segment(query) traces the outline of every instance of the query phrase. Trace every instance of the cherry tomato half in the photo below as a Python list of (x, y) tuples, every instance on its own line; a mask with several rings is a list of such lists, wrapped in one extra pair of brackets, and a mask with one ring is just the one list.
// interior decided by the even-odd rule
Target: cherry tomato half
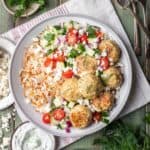
[(78, 35), (78, 31), (75, 29), (74, 28), (70, 28), (66, 36), (66, 40), (68, 44), (72, 46), (76, 44), (78, 41), (79, 40)]
[(74, 74), (72, 70), (70, 69), (62, 73), (62, 76), (65, 78), (71, 78), (73, 75)]
[(86, 42), (87, 44), (88, 40), (88, 36), (85, 34), (83, 34), (80, 38), (80, 42)]
[(65, 116), (65, 113), (63, 109), (59, 108), (60, 109), (55, 109), (53, 112), (53, 116), (55, 120), (61, 121)]
[(44, 66), (47, 67), (49, 66), (51, 62), (51, 58), (46, 58), (46, 60), (44, 62)]
[(109, 68), (109, 60), (107, 56), (105, 57), (101, 57), (100, 60), (100, 66), (101, 66), (103, 70), (105, 70)]
[(98, 122), (96, 121), (100, 121), (102, 117), (100, 113), (96, 112), (94, 113), (93, 114), (93, 121)]
[(43, 113), (42, 120), (45, 124), (49, 124), (51, 119), (50, 114), (49, 113), (45, 113), (44, 115)]

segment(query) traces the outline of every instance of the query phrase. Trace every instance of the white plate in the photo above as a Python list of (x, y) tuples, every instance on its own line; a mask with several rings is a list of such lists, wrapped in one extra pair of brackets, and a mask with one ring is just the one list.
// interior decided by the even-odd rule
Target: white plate
[[(49, 134), (48, 134), (44, 132), (38, 128), (35, 127), (32, 123), (28, 122), (25, 122), (23, 123), (17, 127), (17, 128), (14, 132), (11, 138), (11, 149), (14, 150), (22, 150), (22, 146), (24, 146), (25, 142), (24, 144), (24, 140), (30, 140), (26, 138), (28, 137), (30, 133), (34, 131), (35, 135), (36, 133), (38, 137), (39, 136), (41, 135), (42, 136), (42, 140), (43, 140), (47, 139), (48, 141), (47, 145), (48, 144), (49, 145), (51, 144), (50, 148), (44, 149), (45, 150), (54, 150), (55, 148), (55, 139), (53, 135)], [(37, 145), (35, 145), (35, 140), (34, 142), (35, 138), (34, 140), (33, 138), (31, 142), (32, 142), (36, 148)], [(18, 144), (16, 146), (16, 143), (20, 143)]]
[[(9, 40), (5, 38), (0, 37), (0, 48), (1, 48), (9, 54), (10, 56), (11, 57), (15, 49), (15, 44)], [(12, 96), (11, 98), (11, 94), (10, 93), (8, 97), (4, 97), (1, 101), (0, 99), (0, 110), (6, 109), (8, 107), (13, 104), (13, 101), (14, 103)]]
[(132, 72), (130, 59), (127, 51), (125, 46), (116, 33), (115, 33), (108, 27), (102, 23), (97, 20), (93, 19), (93, 18), (82, 15), (68, 15), (66, 16), (59, 16), (50, 18), (40, 23), (34, 27), (21, 39), (16, 48), (16, 50), (13, 56), (11, 64), (10, 77), (11, 90), (16, 101), (21, 110), (26, 116), (27, 118), (39, 127), (44, 130), (50, 133), (54, 134), (58, 136), (69, 137), (75, 137), (90, 134), (99, 130), (105, 127), (106, 125), (107, 124), (101, 122), (97, 124), (93, 124), (90, 126), (86, 128), (82, 129), (78, 129), (72, 128), (70, 133), (67, 133), (63, 130), (58, 130), (56, 127), (44, 124), (41, 120), (41, 114), (35, 111), (31, 105), (26, 103), (24, 98), (23, 91), (20, 81), (19, 74), (23, 64), (23, 58), (25, 51), (25, 47), (29, 45), (32, 41), (31, 39), (36, 36), (48, 25), (55, 25), (61, 22), (73, 20), (82, 23), (82, 22), (97, 26), (101, 28), (104, 32), (108, 33), (111, 38), (117, 42), (120, 47), (122, 51), (121, 61), (124, 65), (123, 70), (124, 78), (124, 82), (120, 90), (120, 95), (121, 97), (117, 99), (117, 103), (116, 105), (111, 112), (109, 119), (111, 123), (120, 113), (127, 101), (130, 92), (132, 81)]

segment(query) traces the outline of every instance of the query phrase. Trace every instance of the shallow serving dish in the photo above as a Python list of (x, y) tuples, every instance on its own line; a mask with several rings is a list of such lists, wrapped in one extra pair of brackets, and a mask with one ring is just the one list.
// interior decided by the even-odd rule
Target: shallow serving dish
[(61, 16), (53, 17), (46, 20), (40, 23), (33, 28), (21, 39), (16, 48), (16, 50), (12, 58), (11, 64), (10, 75), (10, 82), (12, 93), (17, 103), (21, 110), (26, 116), (26, 117), (36, 125), (41, 128), (47, 132), (54, 134), (58, 136), (67, 137), (67, 136), (72, 137), (82, 136), (85, 135), (90, 134), (99, 130), (106, 126), (106, 124), (101, 122), (97, 124), (93, 124), (90, 126), (83, 129), (75, 129), (73, 128), (70, 133), (66, 133), (65, 130), (59, 130), (56, 128), (52, 126), (44, 124), (41, 121), (40, 113), (36, 112), (32, 106), (26, 103), (23, 93), (23, 90), (21, 86), (19, 73), (22, 67), (23, 63), (23, 59), (25, 51), (25, 48), (32, 42), (32, 38), (37, 36), (47, 25), (56, 25), (60, 23), (61, 22), (69, 21), (71, 20), (79, 22), (85, 22), (91, 25), (93, 25), (101, 28), (104, 32), (109, 34), (109, 37), (115, 41), (116, 41), (120, 48), (122, 53), (121, 60), (120, 60), (123, 65), (123, 69), (124, 81), (123, 85), (121, 87), (119, 94), (120, 96), (117, 101), (116, 106), (111, 110), (109, 118), (110, 122), (112, 122), (119, 114), (123, 108), (127, 101), (130, 91), (132, 83), (132, 71), (130, 59), (127, 51), (123, 43), (117, 35), (108, 27), (97, 20), (93, 19), (93, 18), (81, 15), (76, 15), (72, 14), (74, 15)]

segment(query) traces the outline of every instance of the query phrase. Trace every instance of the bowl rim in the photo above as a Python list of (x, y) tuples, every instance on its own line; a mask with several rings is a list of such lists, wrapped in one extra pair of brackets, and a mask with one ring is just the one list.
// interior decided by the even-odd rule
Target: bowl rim
[[(129, 87), (126, 92), (127, 93), (125, 101), (122, 102), (121, 107), (118, 108), (117, 113), (113, 113), (115, 114), (111, 117), (110, 123), (116, 119), (116, 118), (120, 113), (123, 109), (128, 99), (132, 86), (133, 73), (132, 72), (132, 65), (129, 54), (126, 47), (124, 43), (121, 39), (117, 33), (116, 33), (109, 27), (97, 19), (94, 18), (90, 16), (78, 14), (69, 14), (67, 15), (60, 15), (48, 18), (43, 21), (42, 21), (30, 29), (19, 41), (16, 46), (16, 48), (15, 52), (16, 52), (17, 48), (21, 45), (21, 41), (23, 41), (23, 39), (27, 37), (29, 32), (30, 32), (40, 25), (50, 20), (57, 19), (55, 18), (68, 17), (76, 17), (78, 18), (91, 20), (97, 23), (98, 24), (103, 25), (105, 27), (106, 31), (109, 29), (109, 31), (115, 35), (118, 38), (119, 42), (120, 43), (121, 43), (125, 50), (124, 51), (126, 55), (129, 66), (128, 67), (128, 73), (130, 77), (130, 79), (128, 79), (128, 87)], [(88, 135), (94, 133), (99, 130), (102, 129), (108, 125), (103, 123), (100, 127), (98, 126), (97, 126), (92, 130), (94, 131), (90, 131), (87, 133), (82, 134), (82, 133), (75, 134), (68, 133), (70, 134), (65, 134), (57, 132), (57, 133), (54, 131), (50, 131), (42, 126), (42, 125), (36, 123), (32, 118), (33, 117), (28, 116), (28, 115), (24, 110), (23, 112), (22, 106), (18, 103), (16, 94), (15, 93), (12, 84), (13, 77), (11, 75), (12, 69), (12, 65), (14, 60), (15, 54), (16, 53), (14, 53), (11, 60), (10, 74), (9, 78), (11, 90), (11, 92), (14, 98), (15, 98), (15, 102), (16, 102), (18, 106), (27, 118), (33, 123), (37, 126), (39, 127), (45, 131), (53, 134), (57, 136), (66, 137), (76, 137)]]
[[(35, 9), (33, 9), (27, 13), (24, 13), (20, 16), (23, 17), (27, 17), (32, 15), (40, 8), (40, 4), (38, 5), (36, 5), (38, 6), (33, 8)], [(6, 11), (12, 15), (13, 15), (16, 13), (10, 8), (9, 7), (6, 3), (6, 0), (2, 0), (2, 4)]]

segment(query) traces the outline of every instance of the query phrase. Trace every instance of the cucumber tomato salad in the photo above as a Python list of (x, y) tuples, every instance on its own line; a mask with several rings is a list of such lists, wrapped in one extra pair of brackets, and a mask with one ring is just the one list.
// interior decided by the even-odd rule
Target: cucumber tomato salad
[(21, 83), (27, 103), (30, 103), (35, 109), (37, 111), (41, 113), (41, 121), (45, 124), (55, 126), (60, 129), (64, 129), (68, 132), (70, 132), (71, 127), (76, 128), (84, 128), (94, 123), (102, 122), (109, 123), (109, 114), (117, 100), (116, 91), (118, 91), (123, 82), (123, 75), (119, 66), (120, 61), (121, 51), (119, 47), (115, 41), (110, 40), (109, 36), (98, 27), (83, 23), (72, 21), (67, 22), (63, 22), (57, 25), (48, 25), (37, 37), (33, 38), (32, 43), (26, 48), (26, 52), (24, 56), (23, 65), (20, 75)]

